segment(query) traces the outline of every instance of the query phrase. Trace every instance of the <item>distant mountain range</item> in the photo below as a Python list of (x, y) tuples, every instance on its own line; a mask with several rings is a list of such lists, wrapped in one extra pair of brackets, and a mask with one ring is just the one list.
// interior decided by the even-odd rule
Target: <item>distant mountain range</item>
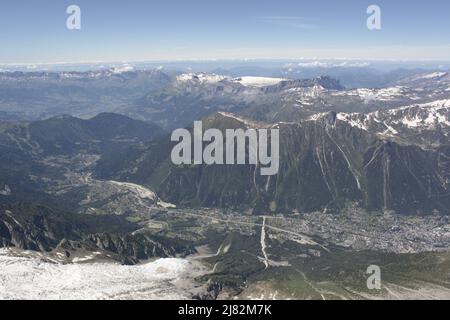
[[(329, 111), (366, 113), (419, 103), (425, 103), (448, 98), (450, 81), (448, 73), (444, 71), (426, 72), (399, 72), (397, 77), (385, 82), (386, 87), (359, 87), (355, 89), (345, 89), (341, 82), (328, 76), (318, 76), (310, 79), (298, 78), (303, 75), (294, 73), (282, 74), (277, 78), (260, 76), (233, 76), (209, 73), (182, 73), (157, 69), (153, 70), (141, 71), (130, 68), (116, 68), (89, 72), (0, 72), (0, 120), (9, 121), (17, 121), (42, 120), (66, 114), (82, 118), (90, 118), (102, 112), (111, 112), (126, 115), (132, 118), (156, 123), (166, 130), (187, 126), (194, 120), (204, 117), (214, 112), (223, 111), (241, 113), (246, 116), (269, 122), (301, 120), (316, 113)], [(323, 72), (331, 70), (327, 67)]]
[(43, 120), (55, 116), (67, 114), (84, 118), (89, 118), (103, 112), (110, 112), (123, 105), (128, 105), (150, 92), (163, 88), (169, 82), (170, 77), (159, 70), (141, 71), (133, 71), (112, 69), (108, 70), (89, 72), (0, 72), (0, 120)]

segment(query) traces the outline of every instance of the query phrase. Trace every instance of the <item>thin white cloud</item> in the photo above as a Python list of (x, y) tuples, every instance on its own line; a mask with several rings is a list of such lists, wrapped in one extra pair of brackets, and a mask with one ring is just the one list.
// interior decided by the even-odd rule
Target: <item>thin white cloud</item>
[(145, 62), (152, 61), (186, 61), (213, 60), (274, 59), (306, 60), (301, 62), (306, 67), (308, 62), (312, 62), (317, 66), (323, 65), (324, 61), (314, 62), (318, 60), (357, 60), (422, 61), (450, 61), (450, 44), (443, 44), (438, 46), (388, 46), (370, 47), (366, 46), (354, 47), (336, 47), (332, 48), (314, 47), (281, 47), (277, 46), (263, 47), (234, 47), (213, 49), (201, 47), (197, 48), (193, 47), (182, 51), (174, 50), (153, 50), (148, 53), (141, 51), (131, 54), (112, 56), (102, 53), (77, 59), (77, 57), (65, 57), (65, 61), (20, 61), (10, 62), (0, 61), (0, 67), (4, 69), (16, 66), (36, 65), (43, 66), (75, 64), (95, 64), (116, 63), (120, 61)]
[(341, 62), (337, 61), (327, 61), (317, 60), (316, 58), (316, 60), (298, 63), (297, 66), (303, 68), (334, 68), (339, 67), (354, 68), (358, 68), (367, 67), (371, 64), (370, 63), (364, 62), (355, 62), (345, 61)]
[(316, 26), (308, 22), (306, 18), (295, 16), (263, 16), (265, 17), (260, 17), (260, 20), (270, 24), (287, 27), (299, 29), (312, 29), (316, 27)]

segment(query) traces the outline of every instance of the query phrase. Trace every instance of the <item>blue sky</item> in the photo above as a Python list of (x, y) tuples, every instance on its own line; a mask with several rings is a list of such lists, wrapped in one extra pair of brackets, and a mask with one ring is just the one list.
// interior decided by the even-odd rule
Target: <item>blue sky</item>
[[(1, 0), (0, 5), (0, 63), (38, 63), (100, 61), (176, 60), (193, 59), (244, 59), (325, 58), (435, 60), (450, 60), (450, 0), (421, 1), (411, 0), (329, 0), (325, 1), (279, 0), (275, 1), (255, 0), (228, 1), (204, 0), (129, 0), (125, 1), (103, 0)], [(72, 4), (80, 5), (82, 13), (82, 30), (69, 32), (66, 27), (66, 7)], [(371, 3), (381, 6), (382, 20), (382, 30), (369, 31), (366, 26), (366, 9)]]

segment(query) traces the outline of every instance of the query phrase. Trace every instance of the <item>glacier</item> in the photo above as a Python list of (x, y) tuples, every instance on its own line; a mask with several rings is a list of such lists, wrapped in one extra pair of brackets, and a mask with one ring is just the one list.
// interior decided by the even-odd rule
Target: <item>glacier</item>
[(18, 299), (33, 300), (103, 300), (108, 299), (159, 300), (192, 299), (194, 295), (202, 293), (205, 289), (194, 279), (209, 271), (198, 261), (193, 259), (169, 258), (163, 258), (133, 266), (126, 266), (115, 263), (85, 263), (63, 264), (46, 259), (44, 254), (32, 252), (12, 253), (10, 249), (2, 248), (0, 252), (0, 300), (14, 300)]

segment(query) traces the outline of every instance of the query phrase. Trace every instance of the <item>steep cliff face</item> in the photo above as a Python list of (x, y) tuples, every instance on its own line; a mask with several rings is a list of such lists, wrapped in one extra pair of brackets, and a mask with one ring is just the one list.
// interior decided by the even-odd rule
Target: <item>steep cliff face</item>
[(448, 186), (448, 181), (443, 172), (449, 172), (448, 162), (442, 173), (442, 166), (439, 162), (441, 157), (448, 157), (448, 150), (442, 149), (425, 151), (415, 146), (403, 146), (390, 142), (379, 142), (367, 151), (366, 156), (365, 174), (369, 182), (367, 186), (367, 206), (386, 209), (412, 214), (419, 213), (425, 213), (435, 210), (448, 213), (449, 209)]
[(100, 252), (99, 257), (108, 257), (126, 264), (134, 264), (142, 260), (154, 257), (174, 257), (180, 255), (185, 256), (196, 252), (194, 247), (190, 243), (143, 233), (133, 233), (138, 226), (126, 221), (126, 219), (118, 216), (96, 216), (68, 213), (35, 204), (0, 199), (0, 247), (14, 247), (26, 250), (48, 252), (54, 250), (58, 259), (62, 257), (70, 258), (82, 254), (88, 255), (93, 252)]
[(180, 256), (186, 256), (197, 252), (195, 248), (191, 243), (175, 239), (169, 239), (150, 234), (138, 233), (134, 233), (121, 235), (110, 233), (95, 233), (77, 241), (64, 239), (57, 245), (54, 251), (57, 256), (63, 256), (70, 261), (86, 252), (96, 252), (99, 257), (107, 257), (128, 265), (134, 265), (140, 261), (152, 258), (164, 258)]
[(69, 237), (76, 238), (80, 236), (80, 230), (86, 229), (83, 223), (74, 221), (64, 213), (55, 211), (43, 206), (17, 202), (10, 202), (8, 203), (0, 203), (0, 247), (8, 246), (12, 246), (27, 250), (48, 251), (55, 247), (60, 240), (65, 237)]
[[(280, 123), (272, 126), (280, 129), (280, 166), (278, 174), (273, 176), (261, 176), (257, 165), (195, 165), (174, 166), (170, 160), (170, 145), (166, 138), (151, 146), (139, 160), (136, 170), (124, 178), (152, 185), (162, 198), (180, 205), (252, 208), (256, 212), (301, 211), (312, 211), (338, 208), (348, 201), (357, 202), (368, 209), (383, 210), (392, 210), (404, 214), (431, 213), (434, 209), (446, 213), (450, 206), (448, 192), (449, 153), (447, 148), (423, 149), (414, 145), (404, 145), (388, 140), (352, 125), (346, 121), (340, 120), (336, 113), (332, 112), (310, 120), (298, 123)], [(205, 127), (223, 128), (243, 128), (263, 125), (227, 114), (217, 114), (204, 120)]]
[[(172, 168), (169, 177), (163, 181), (160, 187), (160, 194), (169, 197), (173, 194), (178, 194), (173, 190), (180, 190), (182, 196), (176, 200), (190, 204), (190, 200), (196, 204), (204, 206), (238, 206), (243, 203), (259, 212), (291, 210), (310, 211), (323, 209), (342, 200), (356, 200), (361, 199), (365, 182), (362, 170), (362, 161), (361, 152), (367, 143), (367, 138), (361, 139), (361, 133), (349, 127), (341, 126), (336, 124), (335, 114), (330, 114), (329, 117), (321, 119), (321, 122), (313, 121), (300, 124), (279, 124), (280, 134), (280, 166), (278, 174), (274, 176), (260, 176), (258, 167), (253, 165), (199, 166), (188, 168)], [(188, 199), (184, 190), (191, 190)]]

